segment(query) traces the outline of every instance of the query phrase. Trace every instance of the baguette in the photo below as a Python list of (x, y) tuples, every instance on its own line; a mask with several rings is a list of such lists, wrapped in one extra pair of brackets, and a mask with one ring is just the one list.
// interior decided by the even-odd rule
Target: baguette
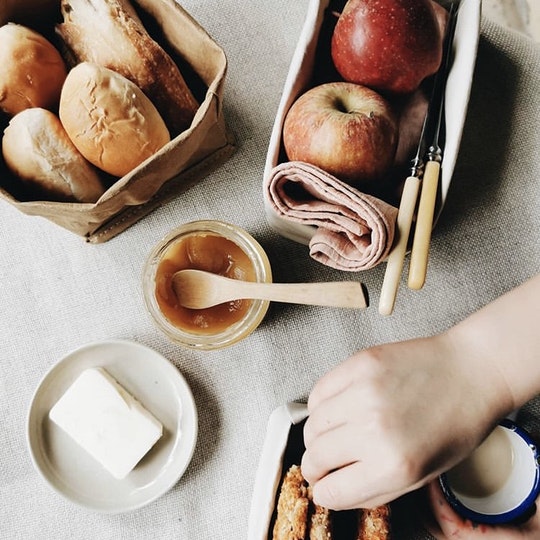
[(198, 104), (176, 64), (157, 42), (150, 37), (129, 0), (61, 0), (61, 10), (64, 22), (57, 25), (55, 30), (76, 62), (91, 62), (112, 70), (122, 75), (137, 85), (151, 100), (165, 121), (170, 132), (175, 136), (189, 127), (198, 108)]

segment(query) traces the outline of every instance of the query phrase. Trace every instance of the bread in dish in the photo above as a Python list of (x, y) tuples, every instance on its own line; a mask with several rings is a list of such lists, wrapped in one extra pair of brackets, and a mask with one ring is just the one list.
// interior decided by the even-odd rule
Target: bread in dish
[(14, 116), (5, 130), (2, 140), (2, 153), (7, 167), (28, 186), (32, 198), (66, 202), (66, 201), (92, 203), (97, 201), (104, 191), (104, 189), (97, 172), (83, 157), (70, 140), (57, 116), (52, 112), (42, 108), (28, 108)]
[(273, 540), (303, 540), (306, 536), (308, 528), (307, 524), (308, 518), (308, 507), (309, 505), (307, 485), (303, 477), (299, 466), (293, 465), (286, 472), (283, 479), (277, 505), (277, 516), (273, 530)]
[(331, 510), (316, 504), (313, 500), (311, 488), (308, 487), (308, 496), (313, 508), (309, 521), (309, 540), (332, 540)]
[(13, 23), (8, 23), (0, 27), (0, 64), (2, 68), (0, 74), (0, 109), (11, 116), (27, 108), (38, 107), (54, 110), (58, 104), (61, 88), (66, 76), (66, 65), (59, 51), (46, 39), (40, 34), (24, 26)]
[(61, 9), (64, 22), (57, 25), (56, 30), (76, 62), (91, 62), (116, 71), (136, 84), (152, 101), (165, 121), (173, 136), (188, 128), (198, 108), (198, 104), (186, 83), (178, 67), (164, 49), (149, 35), (129, 0), (61, 0)]
[(169, 133), (162, 118), (150, 100), (135, 84), (116, 72), (93, 63), (83, 62), (72, 69), (68, 74), (61, 93), (59, 109), (60, 119), (67, 133), (77, 148), (84, 157), (98, 168), (114, 176), (123, 176), (132, 170), (163, 147), (170, 139)]
[(358, 512), (358, 525), (357, 540), (386, 540), (390, 538), (390, 507), (387, 505), (382, 505), (371, 509), (362, 510)]
[(391, 539), (390, 522), (390, 506), (382, 505), (373, 509), (362, 509), (344, 512), (336, 512), (317, 505), (313, 500), (311, 488), (304, 479), (299, 465), (293, 463), (285, 472), (282, 479), (277, 500), (274, 524), (272, 531), (272, 540), (387, 540)]

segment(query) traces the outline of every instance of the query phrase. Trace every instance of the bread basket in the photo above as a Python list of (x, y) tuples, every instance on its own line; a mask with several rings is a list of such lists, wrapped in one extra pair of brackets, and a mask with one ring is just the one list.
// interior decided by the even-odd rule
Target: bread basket
[[(168, 200), (176, 196), (185, 188), (199, 181), (213, 168), (227, 159), (234, 150), (234, 142), (226, 126), (222, 111), (222, 102), (227, 63), (225, 53), (199, 24), (174, 0), (131, 0), (151, 36), (168, 52), (179, 67), (200, 105), (189, 128), (174, 138), (158, 152), (121, 178), (113, 179), (107, 190), (96, 203), (76, 203), (33, 200), (21, 189), (19, 180), (10, 173), (4, 162), (0, 159), (0, 198), (30, 216), (41, 216), (93, 243), (103, 242), (113, 237)], [(0, 4), (0, 25), (12, 22), (23, 24), (40, 32), (50, 39), (54, 37), (54, 25), (61, 20), (59, 1), (49, 0), (22, 0), (18, 2), (9, 0)], [(0, 117), (0, 131), (4, 130), (9, 120), (5, 115)]]

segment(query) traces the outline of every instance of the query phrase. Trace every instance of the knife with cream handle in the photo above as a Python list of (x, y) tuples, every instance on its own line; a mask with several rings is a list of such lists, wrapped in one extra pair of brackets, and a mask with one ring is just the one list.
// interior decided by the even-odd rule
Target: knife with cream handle
[(434, 217), (442, 158), (442, 150), (439, 145), (439, 139), (442, 117), (447, 76), (451, 65), (452, 46), (456, 23), (456, 3), (450, 6), (448, 24), (445, 37), (443, 63), (436, 76), (434, 94), (439, 96), (437, 109), (433, 115), (437, 117), (434, 127), (432, 143), (428, 151), (426, 167), (424, 172), (411, 253), (408, 281), (409, 288), (417, 290), (422, 288), (425, 282), (427, 272), (429, 249)]
[[(446, 78), (450, 66), (448, 53), (446, 53), (436, 76), (428, 109), (424, 121), (416, 155), (412, 162), (411, 174), (405, 181), (398, 211), (396, 227), (396, 237), (388, 258), (379, 301), (379, 312), (383, 315), (390, 315), (393, 311), (401, 276), (419, 191), (422, 182), (423, 213), (423, 223), (433, 223), (433, 212), (430, 220), (427, 212), (432, 208), (434, 212), (438, 181), (441, 153), (440, 149), (429, 148), (428, 156), (429, 161), (424, 170), (424, 155), (426, 151), (426, 141), (434, 125), (435, 131), (433, 138), (437, 142), (441, 122)], [(450, 7), (448, 27), (445, 37), (445, 47), (448, 52), (452, 41), (455, 25), (455, 3)], [(415, 234), (425, 234), (416, 242), (429, 245), (430, 233), (429, 228), (427, 240), (425, 236), (426, 229), (423, 225)], [(423, 266), (417, 262), (412, 270), (416, 273)], [(421, 251), (417, 249), (417, 257), (421, 255)]]
[(405, 181), (398, 211), (394, 244), (388, 256), (379, 302), (379, 313), (383, 315), (390, 315), (393, 311), (403, 267), (411, 227), (417, 202), (423, 163), (422, 157), (425, 147), (425, 134), (428, 121), (428, 114), (427, 112), (424, 122), (416, 155), (412, 162), (411, 174)]

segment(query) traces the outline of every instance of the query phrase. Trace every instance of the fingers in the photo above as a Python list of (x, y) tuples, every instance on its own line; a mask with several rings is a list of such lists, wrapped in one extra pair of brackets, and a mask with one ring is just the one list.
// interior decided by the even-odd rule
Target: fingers
[(320, 505), (336, 510), (341, 510), (360, 507), (371, 508), (388, 502), (422, 485), (425, 481), (417, 476), (405, 463), (400, 452), (392, 446), (390, 452), (386, 446), (380, 447), (376, 444), (377, 438), (366, 436), (356, 423), (343, 423), (317, 436), (306, 448), (301, 465), (304, 476), (313, 488), (314, 500)]
[(313, 409), (304, 426), (304, 441), (306, 449), (302, 465), (303, 474), (308, 481), (313, 484), (332, 471), (362, 459), (362, 454), (365, 449), (366, 429), (363, 422), (357, 421), (366, 414), (361, 409), (359, 397), (363, 391), (356, 389), (352, 391), (348, 388), (338, 394), (326, 399)]
[[(346, 423), (352, 411), (357, 406), (354, 402), (354, 395), (350, 396), (346, 389), (343, 389), (340, 393), (325, 399), (316, 406), (313, 405), (304, 428), (304, 440), (307, 447), (311, 445), (313, 441), (323, 435), (339, 428)], [(342, 439), (341, 442), (347, 444), (347, 439)]]
[(351, 429), (350, 425), (345, 424), (318, 435), (316, 439), (311, 442), (306, 443), (306, 448), (302, 460), (302, 468), (303, 474), (307, 481), (313, 485), (330, 472), (356, 462), (358, 453), (356, 444), (357, 434)]
[(371, 479), (367, 477), (367, 472), (362, 463), (356, 462), (331, 472), (313, 485), (313, 500), (320, 505), (335, 510), (345, 510), (357, 508), (373, 508), (392, 501), (417, 487), (413, 486), (397, 490), (387, 490), (388, 482), (380, 481), (376, 478)]
[(430, 505), (437, 525), (427, 524), (430, 533), (438, 540), (456, 539), (477, 540), (497, 540), (503, 538), (507, 540), (524, 539), (535, 539), (540, 538), (540, 517), (537, 512), (524, 524), (513, 526), (491, 526), (474, 523), (459, 516), (446, 500), (440, 488), (438, 481), (434, 481), (429, 484), (428, 491)]
[(465, 539), (469, 538), (473, 540), (472, 534), (475, 532), (471, 522), (468, 522), (462, 518), (454, 511), (446, 500), (438, 484), (438, 481), (433, 481), (428, 486), (428, 493), (430, 504), (435, 520), (435, 524), (431, 523), (427, 525), (430, 532), (437, 540), (445, 540), (446, 538)]
[[(400, 422), (396, 422), (393, 414), (387, 414), (385, 394), (390, 378), (379, 376), (384, 369), (372, 354), (365, 352), (352, 357), (321, 379), (311, 394), (308, 405), (309, 413), (304, 429), (304, 440), (306, 448), (302, 461), (302, 471), (305, 478), (314, 487), (314, 497), (318, 504), (334, 509), (377, 506), (412, 489), (418, 480), (416, 473), (403, 465), (404, 448), (399, 444), (403, 430)], [(414, 463), (418, 462), (414, 451)]]
[(323, 402), (343, 392), (351, 383), (350, 367), (352, 359), (350, 358), (339, 365), (319, 379), (309, 395), (308, 402), (308, 409), (310, 413)]
[(309, 417), (304, 430), (305, 441), (307, 445), (318, 436), (337, 427), (346, 422), (354, 422), (369, 409), (373, 409), (378, 404), (383, 406), (389, 402), (377, 395), (383, 385), (377, 378), (381, 378), (381, 365), (374, 359), (372, 351), (364, 351), (351, 357), (328, 373), (319, 380), (311, 392), (308, 401), (308, 407)]

